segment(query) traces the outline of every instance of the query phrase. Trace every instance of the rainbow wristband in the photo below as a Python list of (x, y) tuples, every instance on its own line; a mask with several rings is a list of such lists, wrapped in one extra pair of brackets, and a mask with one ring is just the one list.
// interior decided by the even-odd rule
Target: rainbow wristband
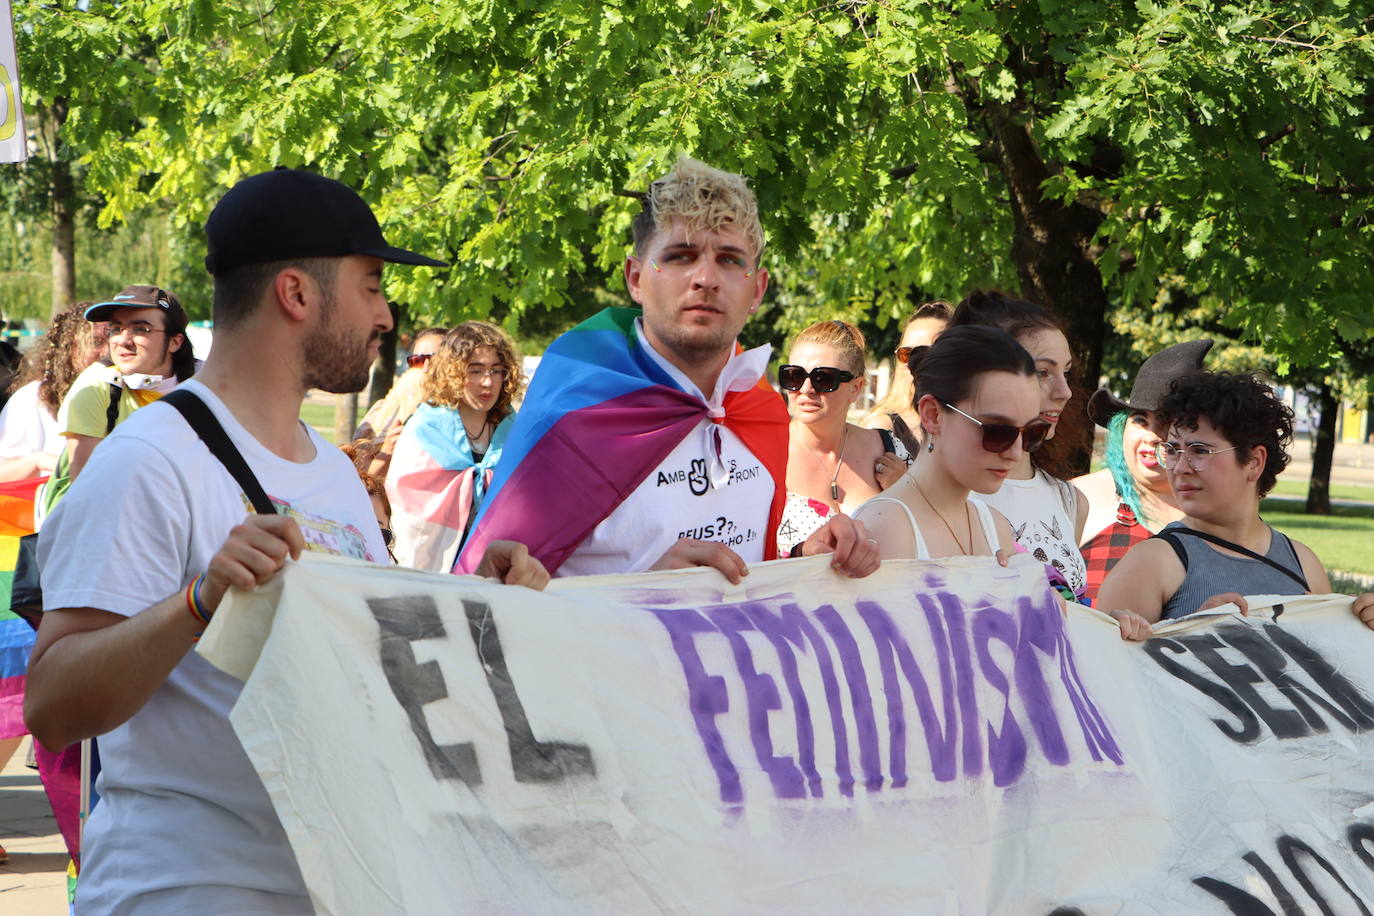
[(207, 610), (201, 596), (201, 587), (206, 577), (204, 573), (192, 580), (188, 586), (185, 595), (188, 611), (198, 622), (207, 627), (214, 612)]

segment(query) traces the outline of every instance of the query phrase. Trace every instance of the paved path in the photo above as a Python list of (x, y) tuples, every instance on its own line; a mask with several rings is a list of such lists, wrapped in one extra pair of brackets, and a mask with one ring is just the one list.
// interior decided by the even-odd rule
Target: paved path
[(7, 916), (64, 916), (68, 911), (66, 899), (66, 873), (68, 857), (36, 772), (25, 766), (28, 738), (0, 772), (0, 843), (9, 853), (9, 863), (0, 867), (0, 912)]

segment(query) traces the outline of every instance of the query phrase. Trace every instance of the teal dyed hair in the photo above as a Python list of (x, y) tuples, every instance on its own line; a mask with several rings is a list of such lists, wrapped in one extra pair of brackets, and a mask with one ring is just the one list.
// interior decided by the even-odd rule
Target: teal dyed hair
[(1110, 472), (1114, 482), (1116, 491), (1121, 501), (1128, 506), (1139, 521), (1145, 522), (1138, 489), (1129, 469), (1123, 447), (1124, 428), (1130, 419), (1130, 412), (1123, 410), (1113, 415), (1107, 427), (1106, 450), (1105, 456), (1106, 466)]

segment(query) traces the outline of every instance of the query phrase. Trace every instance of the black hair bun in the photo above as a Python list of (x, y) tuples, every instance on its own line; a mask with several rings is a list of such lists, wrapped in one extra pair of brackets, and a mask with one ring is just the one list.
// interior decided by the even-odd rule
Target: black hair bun
[(913, 376), (917, 374), (919, 367), (932, 348), (928, 345), (923, 345), (912, 348), (907, 361), (907, 367)]

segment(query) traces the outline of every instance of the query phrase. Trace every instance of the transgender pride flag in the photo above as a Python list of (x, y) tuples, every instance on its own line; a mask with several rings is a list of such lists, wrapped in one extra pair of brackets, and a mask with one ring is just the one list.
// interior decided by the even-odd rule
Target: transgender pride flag
[(9, 610), (12, 581), (21, 536), (33, 531), (33, 499), (36, 488), (47, 477), (40, 477), (22, 481), (0, 484), (0, 739), (28, 734), (23, 722), (23, 706), (25, 674), (35, 635), (29, 624)]

